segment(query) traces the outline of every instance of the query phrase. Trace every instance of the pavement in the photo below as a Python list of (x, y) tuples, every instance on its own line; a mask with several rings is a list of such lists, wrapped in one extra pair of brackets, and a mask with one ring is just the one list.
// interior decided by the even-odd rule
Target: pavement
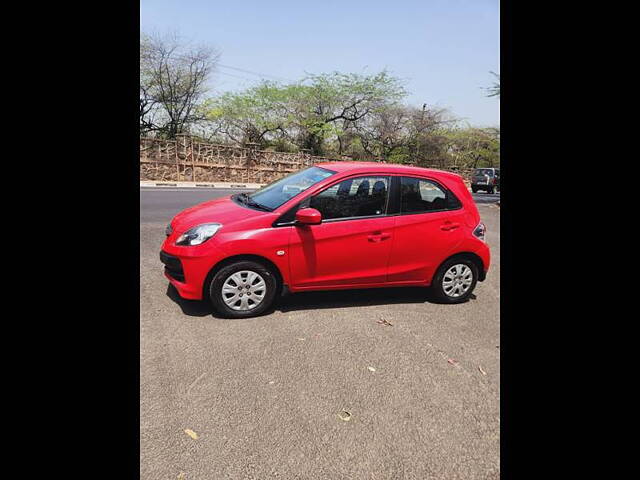
[(292, 479), (499, 479), (500, 317), (500, 207), (483, 202), (477, 206), (488, 229), (487, 240), (492, 250), (492, 267), (485, 282), (478, 283), (473, 300), (459, 306), (430, 303), (428, 289), (402, 288), (300, 293), (282, 298), (272, 314), (250, 319), (232, 320), (215, 318), (207, 303), (182, 301), (164, 278), (158, 255), (167, 222), (184, 207), (240, 190), (210, 189), (198, 190), (163, 187), (140, 190), (140, 473), (142, 479)]

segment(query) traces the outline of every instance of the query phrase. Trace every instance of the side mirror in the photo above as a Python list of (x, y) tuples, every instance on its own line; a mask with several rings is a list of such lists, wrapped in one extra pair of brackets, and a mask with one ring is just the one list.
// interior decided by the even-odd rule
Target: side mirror
[(322, 223), (322, 217), (321, 213), (317, 210), (313, 208), (304, 208), (297, 211), (295, 216), (297, 223), (304, 225), (316, 225)]

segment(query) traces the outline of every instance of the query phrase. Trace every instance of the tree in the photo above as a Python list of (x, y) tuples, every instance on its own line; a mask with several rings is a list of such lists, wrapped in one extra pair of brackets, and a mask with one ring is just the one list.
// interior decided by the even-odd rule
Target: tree
[(454, 160), (457, 166), (469, 168), (486, 167), (496, 167), (500, 165), (500, 130), (497, 128), (480, 128), (466, 127), (468, 128), (455, 129), (449, 132), (450, 146), (450, 153)]
[(207, 89), (207, 83), (218, 59), (219, 55), (213, 48), (202, 46), (191, 46), (181, 43), (177, 36), (154, 36), (142, 35), (140, 47), (140, 131), (148, 132), (153, 131), (168, 138), (174, 138), (176, 134), (184, 132), (192, 124), (205, 118), (199, 106)]
[(248, 143), (258, 143), (263, 149), (273, 142), (288, 137), (288, 133), (286, 129), (289, 125), (286, 114), (287, 90), (273, 82), (265, 82), (257, 86), (238, 93), (228, 92), (217, 98), (208, 100), (204, 106), (207, 120), (214, 126), (214, 132), (224, 134), (235, 143), (241, 145)]
[(489, 72), (492, 74), (497, 78), (497, 81), (494, 81), (493, 85), (486, 90), (490, 93), (486, 96), (491, 97), (495, 96), (500, 97), (500, 75), (495, 73), (496, 72)]
[(329, 74), (310, 75), (299, 84), (288, 86), (289, 101), (286, 108), (288, 116), (296, 132), (294, 139), (300, 148), (310, 150), (313, 155), (324, 155), (325, 140), (332, 138), (338, 140), (345, 131), (383, 107), (395, 103), (406, 95), (400, 81), (384, 72), (373, 75), (345, 74), (336, 72)]
[(332, 148), (326, 148), (328, 143), (336, 146), (335, 150), (341, 155), (356, 137), (355, 130), (357, 125), (376, 112), (395, 103), (405, 94), (399, 81), (385, 72), (374, 75), (343, 74), (339, 73), (312, 75), (297, 83), (285, 84), (266, 82), (238, 93), (227, 93), (206, 103), (207, 120), (211, 123), (214, 132), (223, 134), (237, 144), (243, 144), (249, 142), (258, 143), (263, 147), (270, 145), (287, 143), (296, 145), (298, 149), (305, 149), (316, 155), (322, 155)]
[(399, 105), (392, 105), (378, 110), (372, 114), (368, 120), (359, 124), (355, 127), (360, 144), (365, 153), (369, 156), (378, 157), (386, 161), (401, 162), (408, 159), (408, 127), (411, 113), (407, 107)]
[(157, 111), (157, 103), (153, 94), (153, 90), (152, 61), (151, 57), (152, 51), (151, 39), (146, 34), (141, 34), (140, 39), (140, 81), (139, 85), (140, 89), (140, 133), (145, 134), (155, 129), (155, 115)]
[(411, 107), (410, 109), (411, 113), (408, 130), (410, 156), (414, 163), (423, 166), (432, 166), (445, 167), (449, 160), (447, 152), (448, 152), (449, 142), (447, 135), (448, 130), (457, 123), (457, 119), (451, 116), (447, 110), (442, 108), (428, 108), (425, 103), (422, 109)]

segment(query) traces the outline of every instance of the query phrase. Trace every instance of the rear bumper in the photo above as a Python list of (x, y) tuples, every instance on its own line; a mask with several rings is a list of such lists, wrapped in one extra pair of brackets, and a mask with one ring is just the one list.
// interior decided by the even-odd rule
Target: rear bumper
[(484, 267), (480, 269), (478, 277), (478, 281), (482, 282), (486, 279), (487, 273), (490, 267), (491, 259), (490, 249), (488, 245), (483, 242), (481, 247), (475, 252), (480, 258)]
[(482, 282), (483, 281), (486, 279), (487, 271), (483, 269), (479, 273), (478, 281)]
[(499, 189), (499, 185), (483, 184), (477, 184), (471, 183), (471, 187), (473, 188), (480, 189), (490, 189), (492, 188)]

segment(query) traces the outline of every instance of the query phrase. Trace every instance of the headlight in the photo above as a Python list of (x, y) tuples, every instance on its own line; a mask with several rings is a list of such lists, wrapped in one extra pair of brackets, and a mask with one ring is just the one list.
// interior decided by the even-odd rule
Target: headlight
[(176, 241), (176, 245), (185, 246), (190, 246), (199, 245), (203, 243), (213, 236), (221, 227), (222, 225), (218, 223), (209, 223), (200, 225), (189, 230), (180, 236)]

